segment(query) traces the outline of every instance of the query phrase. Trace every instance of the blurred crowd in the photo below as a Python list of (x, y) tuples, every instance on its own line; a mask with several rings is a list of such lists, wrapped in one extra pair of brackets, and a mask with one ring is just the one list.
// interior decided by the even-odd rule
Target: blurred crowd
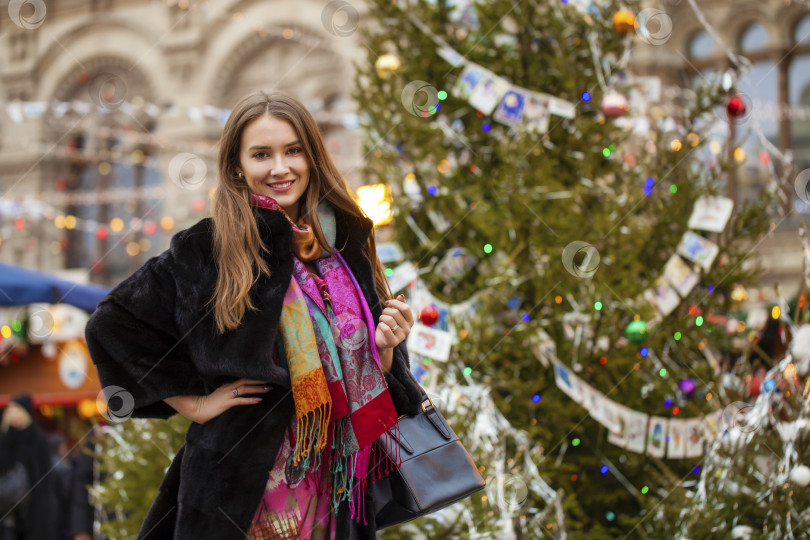
[(71, 453), (65, 438), (60, 433), (46, 434), (36, 421), (31, 395), (21, 394), (12, 399), (2, 414), (0, 425), (0, 540), (91, 540), (93, 536), (94, 509), (89, 498), (88, 488), (93, 482), (93, 457), (87, 451), (92, 448), (89, 443), (83, 448), (79, 445)]

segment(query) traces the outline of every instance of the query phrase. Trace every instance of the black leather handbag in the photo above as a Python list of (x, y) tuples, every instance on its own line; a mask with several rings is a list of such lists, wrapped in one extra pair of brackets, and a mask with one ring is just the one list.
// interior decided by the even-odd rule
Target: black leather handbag
[(470, 496), (485, 487), (485, 482), (468, 452), (426, 394), (422, 403), (422, 412), (414, 416), (403, 415), (399, 420), (399, 443), (395, 440), (391, 430), (383, 435), (378, 441), (389, 456), (395, 456), (397, 451), (395, 444), (399, 445), (401, 465), (369, 486), (374, 503), (376, 524), (378, 530), (434, 512)]

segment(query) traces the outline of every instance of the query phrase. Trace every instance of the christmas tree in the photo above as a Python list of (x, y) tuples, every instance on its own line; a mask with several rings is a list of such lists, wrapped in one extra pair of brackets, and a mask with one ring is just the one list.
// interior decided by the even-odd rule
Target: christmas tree
[[(666, 529), (683, 531), (683, 538), (727, 538), (747, 539), (760, 537), (777, 538), (806, 538), (810, 532), (810, 492), (806, 489), (810, 482), (810, 337), (810, 319), (806, 297), (807, 288), (810, 284), (810, 245), (802, 224), (801, 232), (805, 260), (802, 293), (797, 302), (788, 303), (783, 299), (774, 305), (767, 326), (747, 345), (747, 361), (740, 362), (729, 372), (725, 385), (733, 401), (711, 418), (711, 434), (702, 466), (704, 472), (699, 479), (676, 486), (668, 504), (656, 508), (654, 524), (669, 523)], [(777, 339), (770, 346), (765, 338), (768, 326), (776, 330)], [(764, 366), (751, 373), (753, 363)]]
[[(183, 443), (190, 421), (177, 413), (167, 420), (138, 419), (132, 418), (104, 425), (95, 438), (95, 456), (100, 476), (90, 490), (91, 500), (101, 507), (104, 518), (99, 531), (107, 537), (122, 540), (135, 539), (169, 465)], [(114, 415), (104, 415), (108, 419), (114, 419)]]
[[(721, 382), (737, 336), (746, 324), (727, 315), (741, 307), (740, 286), (753, 280), (758, 269), (748, 260), (755, 241), (766, 232), (777, 183), (751, 199), (728, 200), (727, 173), (737, 166), (729, 137), (729, 126), (745, 113), (745, 103), (733, 91), (744, 65), (694, 89), (663, 96), (655, 77), (635, 77), (631, 69), (634, 46), (661, 44), (633, 2), (417, 2), (371, 1), (368, 15), (376, 21), (363, 35), (370, 58), (358, 67), (356, 99), (361, 105), (368, 157), (363, 175), (370, 184), (387, 184), (394, 196), (394, 237), (406, 261), (388, 270), (394, 288), (406, 288), (422, 323), (413, 329), (409, 343), (415, 371), (432, 391), (468, 384), (486, 386), (513, 429), (527, 433), (541, 477), (562, 498), (564, 519), (545, 511), (551, 502), (540, 490), (528, 490), (497, 537), (540, 538), (545, 534), (568, 538), (669, 537), (650, 533), (675, 522), (651, 524), (649, 519), (675, 488), (700, 477), (706, 419), (734, 401)], [(476, 495), (464, 504), (477, 533), (501, 519)], [(503, 468), (482, 451), (476, 457), (491, 485), (504, 482)], [(429, 537), (458, 534), (458, 521), (443, 530), (432, 520)], [(410, 538), (420, 521), (387, 532), (382, 536)], [(453, 424), (463, 437), (470, 428), (453, 415)], [(457, 340), (449, 356), (435, 344)], [(507, 454), (518, 455), (520, 448), (506, 440)], [(545, 524), (528, 518), (543, 514)]]

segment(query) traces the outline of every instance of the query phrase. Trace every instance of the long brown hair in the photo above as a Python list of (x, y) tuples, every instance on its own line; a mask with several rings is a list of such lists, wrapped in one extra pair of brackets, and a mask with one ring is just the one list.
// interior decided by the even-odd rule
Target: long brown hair
[[(300, 140), (310, 168), (309, 181), (301, 214), (307, 214), (320, 245), (327, 245), (317, 214), (317, 204), (325, 198), (335, 209), (357, 217), (366, 216), (351, 195), (345, 180), (326, 151), (322, 136), (312, 115), (299, 101), (284, 93), (257, 91), (242, 97), (232, 111), (225, 125), (218, 154), (218, 172), (219, 184), (214, 194), (212, 209), (214, 244), (214, 256), (218, 270), (217, 286), (208, 304), (215, 303), (214, 316), (217, 329), (220, 334), (238, 327), (246, 310), (253, 311), (257, 309), (250, 299), (250, 290), (262, 274), (268, 276), (271, 272), (261, 253), (270, 251), (262, 242), (250, 200), (250, 190), (245, 178), (237, 178), (242, 133), (248, 124), (265, 114), (289, 122)], [(371, 262), (377, 292), (381, 300), (392, 297), (382, 265), (377, 257), (373, 228), (365, 252)], [(329, 246), (326, 251), (334, 252)]]

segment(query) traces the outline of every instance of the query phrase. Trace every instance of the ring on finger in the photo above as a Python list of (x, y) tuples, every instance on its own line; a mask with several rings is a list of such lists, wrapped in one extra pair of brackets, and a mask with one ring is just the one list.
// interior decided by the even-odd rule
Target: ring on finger
[(235, 388), (232, 392), (234, 397), (237, 397), (238, 395), (238, 388)]
[(397, 324), (395, 324), (392, 328), (391, 326), (391, 331), (394, 332), (399, 329), (399, 325)]

